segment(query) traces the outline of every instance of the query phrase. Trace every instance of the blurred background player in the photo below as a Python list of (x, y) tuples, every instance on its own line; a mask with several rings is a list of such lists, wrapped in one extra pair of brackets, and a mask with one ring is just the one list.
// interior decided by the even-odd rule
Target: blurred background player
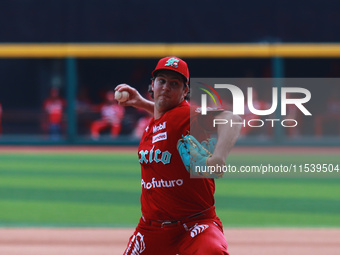
[(315, 135), (318, 137), (329, 134), (340, 135), (340, 94), (339, 96), (340, 90), (337, 88), (333, 88), (329, 93), (327, 100), (324, 106), (325, 109), (324, 109), (322, 113), (317, 114), (314, 120), (315, 131)]
[(101, 118), (95, 121), (91, 125), (91, 137), (95, 140), (99, 140), (100, 132), (107, 128), (111, 128), (110, 132), (112, 137), (117, 137), (120, 132), (125, 111), (124, 107), (120, 106), (114, 98), (114, 91), (108, 91), (106, 94), (106, 98), (105, 102), (96, 109), (101, 112)]
[(66, 102), (63, 98), (61, 98), (59, 94), (59, 90), (56, 88), (52, 88), (50, 91), (50, 96), (44, 101), (43, 106), (44, 113), (43, 124), (43, 128), (48, 131), (49, 134), (51, 139), (56, 140), (60, 139), (63, 117), (63, 113), (65, 108)]

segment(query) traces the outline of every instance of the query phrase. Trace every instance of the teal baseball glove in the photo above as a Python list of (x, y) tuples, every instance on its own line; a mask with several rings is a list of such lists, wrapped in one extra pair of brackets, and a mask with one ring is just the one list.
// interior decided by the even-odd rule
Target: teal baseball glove
[(187, 170), (191, 174), (200, 177), (214, 178), (218, 178), (221, 176), (216, 173), (209, 171), (211, 168), (207, 166), (207, 160), (212, 154), (215, 148), (216, 143), (216, 139), (214, 138), (206, 140), (201, 143), (198, 142), (196, 138), (191, 135), (184, 136), (178, 141), (177, 146), (178, 151)]
[(207, 149), (211, 154), (213, 154), (217, 141), (215, 138), (210, 138), (210, 139), (202, 141), (201, 143), (203, 147)]

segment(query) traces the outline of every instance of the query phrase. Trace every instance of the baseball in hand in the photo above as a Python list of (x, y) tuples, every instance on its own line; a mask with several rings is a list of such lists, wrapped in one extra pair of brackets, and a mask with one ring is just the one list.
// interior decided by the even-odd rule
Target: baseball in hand
[(120, 102), (124, 102), (128, 100), (129, 98), (129, 93), (126, 91), (118, 92), (120, 91), (115, 91), (115, 99)]

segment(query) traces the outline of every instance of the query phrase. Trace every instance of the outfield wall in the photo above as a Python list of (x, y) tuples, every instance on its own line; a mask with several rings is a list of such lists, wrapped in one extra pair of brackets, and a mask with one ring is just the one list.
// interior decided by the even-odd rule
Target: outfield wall
[[(275, 43), (214, 44), (200, 43), (195, 44), (185, 43), (106, 43), (88, 44), (60, 43), (20, 44), (0, 44), (0, 101), (3, 109), (2, 118), (2, 134), (0, 138), (0, 144), (121, 144), (132, 145), (137, 144), (139, 139), (132, 135), (138, 120), (146, 114), (127, 107), (120, 136), (113, 140), (106, 130), (98, 141), (93, 141), (89, 134), (89, 128), (92, 122), (99, 117), (99, 113), (92, 110), (78, 110), (87, 103), (97, 105), (101, 103), (106, 90), (114, 88), (118, 83), (127, 83), (136, 87), (145, 96), (147, 86), (150, 82), (150, 73), (159, 58), (166, 55), (174, 55), (184, 58), (189, 64), (192, 77), (253, 77), (258, 78), (303, 77), (331, 77), (335, 78), (340, 76), (340, 44), (332, 43), (319, 44)], [(302, 133), (295, 136), (288, 136), (284, 130), (277, 128), (265, 133), (247, 135), (238, 140), (239, 145), (329, 145), (336, 146), (340, 144), (338, 123), (325, 125), (323, 134), (317, 136), (311, 119), (305, 119)], [(47, 96), (51, 87), (58, 87), (67, 103), (63, 119), (62, 136), (56, 140), (50, 139), (43, 121), (42, 103)], [(312, 94), (320, 97), (312, 109), (323, 109), (331, 90), (321, 87), (312, 89)]]

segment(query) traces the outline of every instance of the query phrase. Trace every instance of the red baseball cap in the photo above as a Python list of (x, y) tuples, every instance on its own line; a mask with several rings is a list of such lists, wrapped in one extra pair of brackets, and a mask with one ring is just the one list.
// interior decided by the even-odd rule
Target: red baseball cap
[(155, 78), (157, 71), (162, 70), (170, 70), (178, 73), (182, 75), (185, 79), (187, 85), (189, 82), (189, 72), (188, 67), (186, 62), (179, 58), (174, 56), (171, 56), (167, 57), (160, 59), (155, 69), (153, 70), (152, 75)]

